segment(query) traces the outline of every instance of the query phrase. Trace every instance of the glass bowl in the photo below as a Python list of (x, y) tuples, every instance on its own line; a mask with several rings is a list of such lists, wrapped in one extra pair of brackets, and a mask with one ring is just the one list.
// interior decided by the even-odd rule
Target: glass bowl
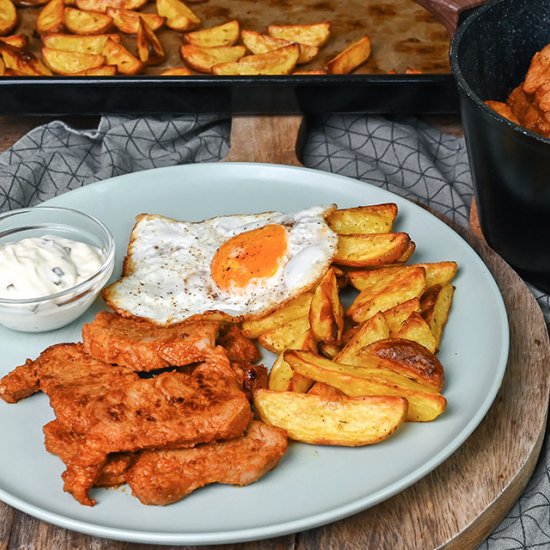
[(113, 272), (115, 255), (115, 244), (112, 234), (104, 224), (94, 217), (72, 209), (44, 206), (39, 206), (9, 211), (0, 215), (0, 247), (26, 238), (50, 235), (82, 242), (100, 249), (103, 256), (103, 262), (97, 271), (86, 279), (72, 287), (59, 292), (34, 298), (16, 299), (0, 298), (0, 324), (14, 330), (29, 332), (42, 332), (56, 329), (66, 325), (82, 315), (95, 300)]

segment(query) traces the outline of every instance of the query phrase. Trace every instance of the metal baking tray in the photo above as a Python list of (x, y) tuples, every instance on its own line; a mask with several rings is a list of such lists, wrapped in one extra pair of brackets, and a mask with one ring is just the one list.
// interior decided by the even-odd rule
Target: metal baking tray
[[(219, 112), (235, 114), (336, 113), (417, 114), (458, 112), (458, 98), (449, 63), (449, 36), (444, 26), (429, 12), (412, 0), (205, 0), (188, 5), (202, 18), (204, 28), (236, 18), (244, 28), (265, 32), (267, 24), (310, 23), (323, 20), (331, 21), (331, 38), (314, 61), (305, 68), (319, 68), (350, 43), (368, 33), (374, 48), (370, 59), (352, 74), (311, 76), (227, 77), (199, 74), (183, 77), (158, 76), (164, 68), (183, 64), (178, 54), (182, 35), (168, 29), (161, 30), (158, 35), (167, 52), (167, 59), (162, 65), (148, 68), (145, 73), (133, 76), (93, 77), (0, 77), (0, 114), (139, 114)], [(33, 29), (38, 8), (20, 8), (21, 20), (16, 32), (24, 32), (29, 36), (35, 53), (39, 53), (40, 41)], [(135, 38), (124, 36), (123, 41), (130, 51), (135, 52)], [(154, 11), (155, 3), (148, 3), (142, 11)], [(411, 69), (419, 73), (409, 75)]]

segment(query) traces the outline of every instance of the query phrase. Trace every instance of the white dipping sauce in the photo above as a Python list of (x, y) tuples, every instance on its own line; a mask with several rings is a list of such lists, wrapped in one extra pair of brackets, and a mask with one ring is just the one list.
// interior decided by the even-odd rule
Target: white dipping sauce
[(9, 299), (22, 299), (37, 298), (60, 292), (71, 288), (84, 281), (96, 273), (104, 262), (104, 254), (99, 248), (84, 243), (61, 237), (46, 235), (41, 237), (26, 238), (17, 242), (0, 245), (0, 298)]

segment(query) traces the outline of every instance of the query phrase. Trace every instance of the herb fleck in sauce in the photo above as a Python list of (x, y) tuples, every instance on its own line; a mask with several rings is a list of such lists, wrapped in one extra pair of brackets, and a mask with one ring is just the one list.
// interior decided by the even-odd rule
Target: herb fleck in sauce
[(47, 235), (42, 237), (27, 238), (16, 242), (0, 245), (0, 298), (17, 299), (39, 298), (71, 288), (86, 280), (97, 272), (104, 260), (104, 253), (98, 248), (84, 243), (61, 237)]

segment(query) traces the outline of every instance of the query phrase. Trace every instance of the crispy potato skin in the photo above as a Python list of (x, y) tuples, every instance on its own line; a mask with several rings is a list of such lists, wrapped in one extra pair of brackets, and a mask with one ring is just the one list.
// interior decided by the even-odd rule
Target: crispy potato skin
[(397, 396), (405, 398), (408, 402), (407, 420), (424, 422), (433, 420), (442, 414), (446, 408), (446, 399), (434, 387), (419, 380), (414, 380), (382, 365), (345, 365), (322, 358), (312, 353), (292, 350), (287, 350), (284, 355), (286, 360), (294, 370), (316, 381), (328, 384), (340, 390), (350, 397), (371, 396)]
[(9, 34), (16, 26), (18, 21), (18, 14), (16, 10), (15, 6), (11, 0), (0, 0), (0, 36), (4, 36)]
[[(329, 399), (343, 396), (356, 397), (388, 395), (402, 397), (408, 401), (406, 421), (426, 422), (434, 420), (446, 410), (447, 402), (442, 393), (445, 381), (444, 368), (436, 355), (444, 326), (449, 314), (454, 288), (451, 283), (459, 268), (455, 261), (428, 262), (407, 264), (417, 246), (406, 233), (392, 231), (398, 212), (397, 205), (388, 203), (333, 210), (327, 217), (327, 224), (339, 235), (339, 249), (332, 265), (310, 294), (299, 297), (259, 320), (244, 322), (243, 332), (256, 339), (262, 347), (278, 354), (269, 376), (268, 390), (323, 397)], [(343, 292), (349, 284), (358, 291), (341, 318)], [(250, 39), (258, 39), (257, 35), (250, 33)], [(300, 441), (307, 437), (300, 433)]]
[(340, 302), (338, 285), (335, 273), (333, 269), (329, 269), (318, 285), (314, 293), (309, 312), (309, 322), (315, 339), (319, 342), (334, 344), (341, 344), (344, 325), (344, 309)]
[(347, 74), (351, 72), (366, 61), (370, 56), (372, 47), (370, 39), (368, 36), (364, 36), (349, 46), (328, 62), (327, 67), (328, 74)]
[(312, 444), (351, 446), (361, 446), (376, 443), (390, 437), (405, 420), (408, 405), (406, 400), (400, 397), (365, 397), (353, 398), (335, 395), (329, 399), (320, 395), (291, 392), (280, 392), (268, 390), (260, 390), (254, 394), (254, 404), (261, 418), (267, 423), (286, 430), (290, 439)]
[[(110, 57), (105, 66), (116, 67), (115, 75), (137, 75), (144, 71), (151, 75), (170, 76), (185, 76), (197, 74), (235, 75), (316, 75), (349, 73), (367, 60), (370, 52), (370, 37), (364, 36), (327, 61), (318, 59), (320, 51), (331, 38), (331, 22), (327, 20), (304, 24), (274, 24), (266, 20), (261, 31), (241, 28), (241, 22), (228, 12), (227, 21), (214, 25), (208, 19), (211, 13), (190, 7), (189, 3), (200, 4), (205, 0), (189, 2), (176, 0), (0, 0), (0, 36), (7, 36), (16, 29), (21, 20), (34, 24), (34, 34), (42, 38), (52, 33), (68, 33), (72, 35), (91, 36), (112, 32), (125, 35), (124, 40), (131, 55), (139, 59), (143, 66), (129, 61), (116, 62), (108, 52), (98, 52)], [(217, 60), (209, 59), (206, 51), (201, 54), (181, 51), (185, 66), (180, 67), (173, 63), (174, 58), (172, 48), (177, 48), (175, 37), (182, 39), (183, 46), (192, 46), (205, 49), (239, 47), (244, 51), (234, 60), (230, 54)], [(2, 59), (1, 76), (37, 76), (43, 74), (25, 69), (6, 67), (6, 60)], [(81, 76), (94, 75), (109, 76), (112, 70), (94, 68), (75, 71), (53, 72), (60, 75), (75, 74)], [(130, 46), (126, 40), (128, 36), (137, 38), (137, 43)], [(148, 67), (166, 64), (157, 71)], [(140, 30), (142, 21), (148, 27)]]

